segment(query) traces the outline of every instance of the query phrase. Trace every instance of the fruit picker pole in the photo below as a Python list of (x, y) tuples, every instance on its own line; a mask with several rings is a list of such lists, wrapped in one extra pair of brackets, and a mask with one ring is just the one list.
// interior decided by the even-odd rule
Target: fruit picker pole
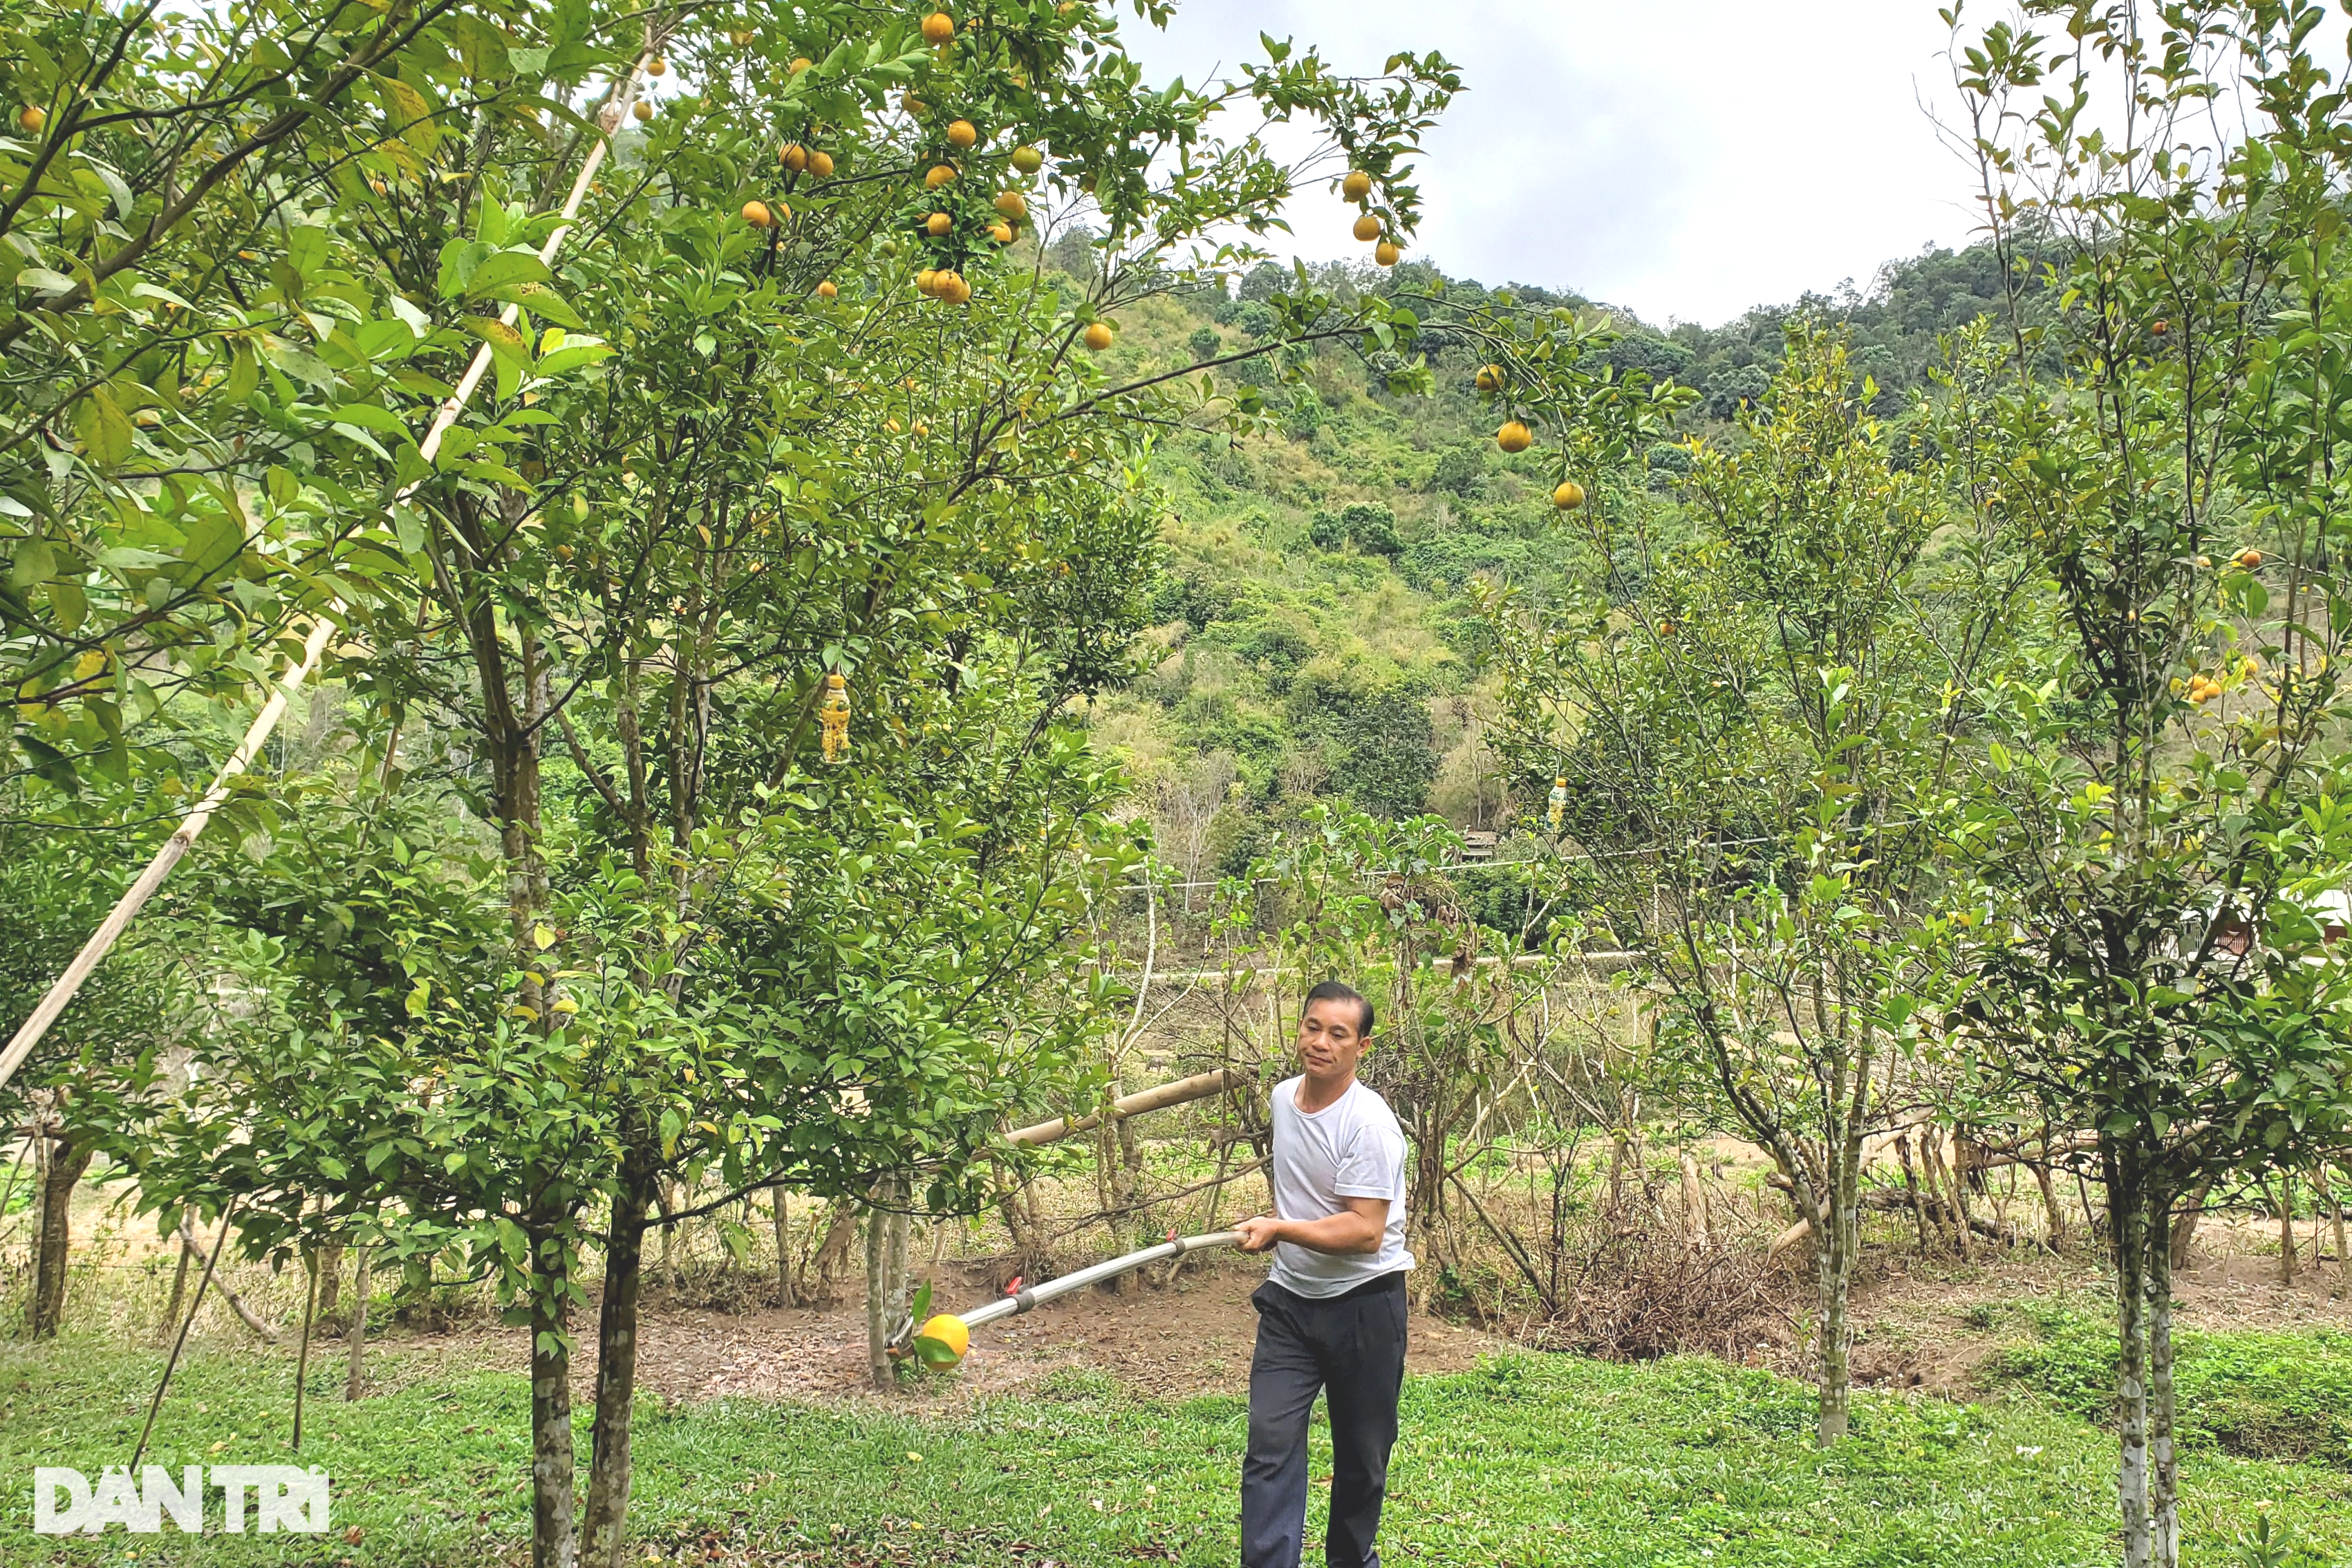
[[(339, 598), (316, 619), (305, 643), (302, 659), (279, 683), (206, 793), (100, 925), (0, 1054), (0, 1088), (6, 1084), (226, 800), (234, 784), (265, 746), (291, 699), (315, 669), (346, 608)], [(608, 153), (612, 132), (619, 126), (657, 53), (657, 41), (649, 32), (646, 45), (629, 74), (617, 83), (597, 116), (601, 132), (583, 163), (555, 226), (539, 252), (541, 264), (551, 264), (572, 226), (595, 174)], [(418, 449), (428, 465), (490, 367), (494, 352), (487, 342), (479, 345), (462, 380), (438, 410)], [(396, 491), (391, 506), (404, 504), (424, 485), (424, 475)], [(520, 306), (509, 303), (499, 319), (509, 328), (520, 319)]]
[(977, 1309), (959, 1314), (967, 1327), (976, 1327), (1007, 1317), (1024, 1314), (1057, 1297), (1158, 1261), (1178, 1258), (1191, 1252), (1234, 1245), (1242, 1238), (1238, 1231), (1230, 1230), (1187, 1237), (1172, 1237), (1161, 1243), (1081, 1269), (1032, 1288), (1017, 1285), (1005, 1295)]
[[(1178, 1258), (1191, 1252), (1235, 1245), (1242, 1239), (1239, 1231), (1229, 1230), (1181, 1238), (1172, 1233), (1163, 1242), (1073, 1272), (1039, 1285), (1026, 1288), (1017, 1278), (1003, 1296), (970, 1310), (953, 1315), (968, 1331), (1007, 1317), (1024, 1314), (1049, 1300), (1155, 1262)], [(918, 1329), (909, 1318), (892, 1337), (892, 1343), (903, 1343), (912, 1339)]]

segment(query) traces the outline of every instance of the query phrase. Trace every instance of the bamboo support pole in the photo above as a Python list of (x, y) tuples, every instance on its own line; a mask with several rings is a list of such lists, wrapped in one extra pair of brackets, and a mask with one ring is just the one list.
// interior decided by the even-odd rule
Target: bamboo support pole
[[(1232, 1088), (1243, 1087), (1248, 1080), (1247, 1076), (1233, 1068), (1222, 1068), (1151, 1088), (1113, 1100), (1108, 1116), (1115, 1122), (1147, 1112), (1205, 1099)], [(1062, 1118), (1017, 1130), (1007, 1135), (1007, 1142), (1018, 1146), (1037, 1146), (1100, 1126), (1105, 1119), (1098, 1114), (1072, 1119)]]
[[(244, 773), (269, 739), (291, 698), (315, 669), (346, 608), (339, 599), (317, 618), (305, 644), (302, 659), (279, 683), (207, 792), (98, 928), (0, 1054), (0, 1088), (6, 1084), (226, 800), (235, 779)], [(599, 116), (600, 134), (584, 160), (554, 227), (539, 252), (541, 262), (551, 264), (573, 223), (596, 173), (608, 153), (612, 131), (621, 122), (655, 53), (650, 45), (614, 91)], [(420, 454), (428, 465), (490, 367), (494, 353), (487, 342), (478, 346), (459, 385), (440, 406), (420, 446)], [(422, 475), (394, 494), (392, 506), (406, 502), (425, 481)], [(509, 303), (499, 319), (511, 328), (520, 318), (520, 307)]]

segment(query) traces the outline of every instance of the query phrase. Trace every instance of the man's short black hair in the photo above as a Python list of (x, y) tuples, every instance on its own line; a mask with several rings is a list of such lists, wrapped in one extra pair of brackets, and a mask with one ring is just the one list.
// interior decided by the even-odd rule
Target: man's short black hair
[(1302, 1011), (1319, 1001), (1354, 1001), (1360, 1009), (1360, 1038), (1368, 1038), (1372, 1035), (1375, 1019), (1374, 1006), (1370, 1001), (1346, 984), (1332, 979), (1318, 984), (1307, 994)]

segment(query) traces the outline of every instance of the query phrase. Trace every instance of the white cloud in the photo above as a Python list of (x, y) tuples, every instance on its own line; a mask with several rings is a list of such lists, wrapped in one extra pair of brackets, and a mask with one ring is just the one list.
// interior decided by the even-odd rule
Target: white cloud
[[(1554, 0), (1550, 5), (1433, 5), (1394, 0), (1184, 0), (1165, 35), (1128, 17), (1129, 47), (1158, 79), (1180, 72), (1192, 82), (1258, 52), (1259, 30), (1318, 46), (1338, 68), (1370, 74), (1393, 51), (1437, 49), (1462, 69), (1466, 87), (1432, 138), (1420, 173), (1426, 212), (1415, 249), (1454, 275), (1571, 288), (1663, 323), (1668, 317), (1713, 322), (1851, 278), (1864, 287), (1879, 264), (1927, 244), (1964, 244), (1973, 228), (1969, 172), (1938, 140), (1922, 102), (1951, 102), (1947, 33), (1932, 0)], [(1299, 195), (1286, 215), (1297, 237), (1272, 246), (1318, 259), (1362, 254), (1346, 230), (1352, 210), (1318, 187)]]

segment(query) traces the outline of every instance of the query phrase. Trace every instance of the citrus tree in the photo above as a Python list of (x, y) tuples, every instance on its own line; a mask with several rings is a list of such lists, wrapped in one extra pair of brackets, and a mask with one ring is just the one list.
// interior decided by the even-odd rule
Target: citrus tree
[[(282, 209), (375, 351), (325, 398), (267, 375), (251, 391), (310, 463), (265, 473), (275, 503), (365, 565), (342, 577), (272, 580), (349, 628), (333, 665), (388, 780), (462, 802), (488, 827), (496, 882), (474, 891), (506, 939), (451, 973), (419, 962), (402, 1009), (331, 1090), (365, 1101), (370, 1173), (417, 1260), (460, 1243), (533, 1326), (535, 1556), (563, 1563), (575, 1552), (567, 1370), (578, 1251), (601, 1218), (608, 1259), (589, 1551), (610, 1561), (625, 1533), (635, 1251), (651, 1182), (692, 1170), (862, 1193), (875, 1173), (922, 1165), (939, 1191), (1086, 1016), (1086, 985), (1053, 978), (1087, 887), (1123, 861), (1100, 816), (1106, 785), (1067, 731), (1065, 706), (1119, 676), (1152, 556), (1147, 433), (1160, 422), (1247, 416), (1205, 376), (1103, 372), (1118, 307), (1249, 258), (1207, 236), (1267, 226), (1297, 174), (1213, 121), (1230, 111), (1315, 121), (1363, 176), (1355, 196), (1393, 244), (1413, 220), (1400, 159), (1454, 85), (1442, 61), (1399, 58), (1381, 82), (1347, 81), (1285, 47), (1229, 86), (1147, 89), (1107, 17), (1085, 6), (892, 15), (837, 6), (602, 16), (585, 6), (485, 20), (416, 92), (419, 114)], [(230, 1177), (282, 1226), (341, 1187), (312, 1143)], [(1037, 270), (1034, 236), (1064, 212), (1097, 225), (1098, 258), (1078, 290)], [(1391, 331), (1383, 308), (1304, 297), (1278, 342)], [(630, 127), (565, 249), (550, 251), (572, 171), (600, 131)], [(278, 1071), (244, 1074), (236, 1115), (320, 1125), (315, 1096)], [(193, 1197), (204, 1162), (162, 1157), (155, 1190)], [(315, 310), (292, 339), (326, 355), (341, 314)], [(452, 391), (478, 343), (489, 369), (460, 415)], [(430, 459), (418, 438), (436, 407), (451, 424)]]
[(1610, 572), (1580, 599), (1549, 607), (1493, 599), (1504, 694), (1502, 752), (1538, 798), (1550, 783), (1549, 826), (1601, 891), (1587, 927), (1639, 956), (1629, 983), (1653, 994), (1661, 1080), (1772, 1155), (1809, 1227), (1818, 1298), (1820, 1442), (1845, 1436), (1850, 1401), (1848, 1293), (1860, 1249), (1862, 1144), (1891, 1114), (1885, 1087), (1921, 1042), (1945, 984), (1948, 921), (1931, 912), (1937, 874), (1934, 822), (1961, 714), (1947, 694), (1980, 665), (2016, 575), (1964, 546), (1957, 570), (1926, 570), (1921, 552), (1947, 517), (1934, 468), (1897, 473), (1841, 339), (1801, 322), (1766, 395), (1741, 416), (1739, 449), (1694, 445), (1684, 542), (1663, 542), (1656, 502), (1622, 479), (1570, 512)]
[[(2122, 1547), (2131, 1568), (2179, 1558), (2168, 1222), (2217, 1173), (2265, 1167), (2343, 1143), (2352, 1060), (2344, 960), (2321, 926), (2346, 867), (2344, 639), (2352, 618), (2340, 565), (2346, 513), (2347, 277), (2339, 198), (2349, 156), (2339, 92), (2311, 53), (2323, 16), (2315, 5), (2171, 5), (2151, 18), (2126, 6), (2034, 5), (1961, 39), (1957, 60), (1993, 234), (2009, 258), (2038, 246), (2060, 306), (2038, 321), (2013, 307), (2009, 363), (1957, 389), (1943, 431), (1979, 515), (2032, 554), (2047, 584), (2032, 602), (2022, 668), (1977, 694), (1985, 738), (1960, 850), (1989, 918), (1970, 1016), (2029, 1090), (2095, 1140), (2116, 1282)], [(2245, 133), (2215, 145), (2205, 139), (2207, 102), (2233, 83), (2250, 106)]]

